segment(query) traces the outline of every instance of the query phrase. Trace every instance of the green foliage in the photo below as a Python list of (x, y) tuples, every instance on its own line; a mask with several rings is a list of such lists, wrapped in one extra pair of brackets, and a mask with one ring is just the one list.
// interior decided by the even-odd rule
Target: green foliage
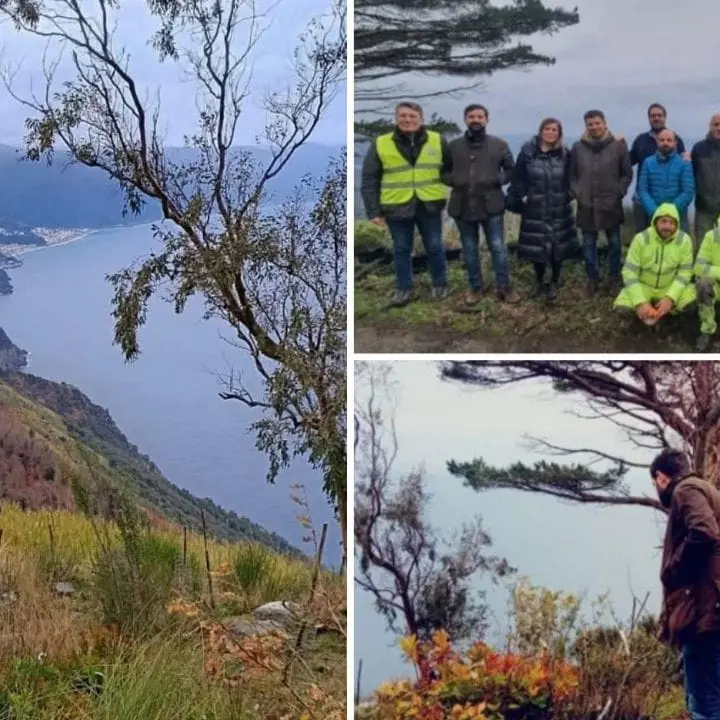
[(121, 543), (117, 546), (107, 538), (103, 539), (100, 550), (94, 562), (91, 590), (101, 609), (103, 620), (106, 624), (114, 625), (131, 634), (140, 635), (154, 632), (165, 617), (165, 610), (172, 596), (173, 585), (181, 558), (181, 551), (178, 545), (169, 540), (147, 532), (131, 509), (126, 506), (114, 516), (120, 528)]
[[(519, 0), (503, 5), (487, 2), (463, 4), (447, 0), (384, 0), (356, 0), (354, 8), (355, 28), (355, 50), (354, 63), (357, 100), (383, 100), (382, 90), (374, 91), (373, 86), (384, 82), (392, 84), (411, 73), (472, 79), (486, 77), (504, 69), (515, 69), (554, 64), (554, 58), (534, 51), (529, 44), (513, 42), (517, 36), (526, 37), (539, 33), (552, 33), (579, 23), (578, 11), (545, 6), (541, 0)], [(447, 87), (447, 93), (457, 88)]]
[(367, 252), (379, 249), (387, 250), (391, 250), (392, 244), (387, 228), (378, 226), (371, 222), (366, 220), (355, 221), (354, 230), (354, 251), (356, 255), (360, 252)]
[[(392, 132), (396, 126), (392, 120), (378, 119), (370, 121), (356, 121), (354, 125), (355, 134), (371, 139), (385, 133)], [(441, 133), (443, 135), (456, 135), (463, 132), (458, 124), (450, 120), (440, 117), (434, 112), (425, 123), (425, 127), (429, 130)]]
[(248, 543), (237, 550), (233, 562), (233, 570), (238, 584), (243, 591), (250, 593), (258, 589), (264, 581), (274, 570), (274, 558), (266, 548), (254, 543)]

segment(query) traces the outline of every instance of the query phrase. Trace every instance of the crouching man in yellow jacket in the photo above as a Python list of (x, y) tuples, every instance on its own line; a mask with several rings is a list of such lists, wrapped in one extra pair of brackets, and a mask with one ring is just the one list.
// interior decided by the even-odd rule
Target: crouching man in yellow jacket
[(654, 325), (666, 316), (689, 309), (697, 300), (696, 287), (692, 281), (693, 271), (693, 245), (691, 237), (680, 229), (680, 217), (677, 209), (671, 202), (660, 205), (654, 213), (650, 227), (635, 236), (630, 246), (622, 272), (624, 287), (614, 303), (616, 309), (634, 312), (641, 321), (648, 325)]
[(695, 272), (699, 307), (700, 325), (700, 334), (697, 344), (697, 349), (702, 352), (709, 348), (712, 336), (717, 332), (715, 304), (720, 297), (720, 219), (718, 219), (714, 228), (704, 235), (695, 263)]

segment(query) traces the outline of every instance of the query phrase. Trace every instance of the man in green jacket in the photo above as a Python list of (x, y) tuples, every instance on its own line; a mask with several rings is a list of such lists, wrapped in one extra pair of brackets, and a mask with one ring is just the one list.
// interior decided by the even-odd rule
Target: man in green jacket
[(680, 229), (680, 214), (672, 203), (662, 203), (655, 212), (650, 227), (635, 236), (630, 246), (622, 272), (624, 287), (614, 303), (616, 309), (633, 311), (642, 322), (650, 327), (671, 313), (683, 312), (697, 301), (696, 288), (692, 281), (693, 269), (693, 246), (691, 237)]
[(432, 295), (434, 299), (442, 299), (447, 296), (447, 274), (445, 252), (442, 237), (443, 211), (446, 205), (448, 190), (441, 178), (441, 173), (449, 171), (452, 162), (447, 143), (440, 134), (425, 128), (422, 108), (415, 103), (406, 102), (398, 105), (395, 112), (396, 129), (376, 138), (366, 156), (362, 167), (361, 192), (367, 216), (376, 225), (387, 225), (393, 242), (396, 291), (392, 301), (393, 306), (405, 305), (413, 300), (412, 255), (415, 227), (419, 232), (426, 251), (433, 286)]
[(708, 350), (712, 337), (717, 331), (715, 304), (720, 297), (720, 222), (716, 219), (714, 228), (705, 233), (696, 260), (694, 269), (697, 280), (697, 287), (700, 321), (700, 334), (697, 344), (698, 350), (702, 352)]

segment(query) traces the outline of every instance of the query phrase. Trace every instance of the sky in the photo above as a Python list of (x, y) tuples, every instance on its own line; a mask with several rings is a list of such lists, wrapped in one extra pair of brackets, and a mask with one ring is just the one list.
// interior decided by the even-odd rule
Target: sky
[[(527, 448), (527, 434), (571, 447), (597, 447), (649, 465), (655, 453), (635, 450), (615, 427), (606, 421), (579, 421), (570, 411), (583, 409), (582, 400), (572, 396), (558, 396), (545, 381), (539, 381), (491, 390), (471, 388), (440, 380), (437, 364), (420, 359), (392, 363), (396, 388), (399, 453), (395, 469), (399, 476), (420, 465), (425, 468), (428, 490), (432, 494), (430, 519), (437, 528), (447, 533), (480, 513), (497, 554), (504, 557), (535, 585), (596, 597), (608, 591), (615, 610), (622, 619), (630, 616), (633, 595), (643, 598), (650, 591), (649, 610), (658, 612), (661, 599), (658, 573), (665, 517), (650, 508), (609, 508), (577, 505), (547, 497), (506, 490), (482, 493), (463, 487), (462, 481), (446, 472), (447, 460), (470, 461), (479, 456), (499, 467), (518, 461), (532, 462), (542, 457)], [(369, 595), (358, 589), (355, 596), (355, 660), (363, 658), (362, 687), (363, 696), (383, 681), (410, 672), (397, 649), (396, 638), (386, 632), (383, 619), (375, 612)], [(507, 590), (493, 591), (481, 578), (477, 587), (489, 590), (492, 614), (490, 634), (502, 638), (507, 626)], [(635, 494), (653, 494), (649, 473), (631, 470), (627, 479)], [(364, 388), (356, 387), (356, 401), (362, 401)]]
[[(256, 138), (266, 125), (267, 115), (262, 105), (267, 92), (282, 90), (294, 83), (292, 66), (293, 54), (298, 38), (313, 18), (328, 13), (332, 5), (330, 0), (257, 0), (260, 10), (271, 8), (268, 20), (264, 21), (267, 29), (253, 52), (252, 59), (254, 70), (250, 87), (251, 95), (243, 107), (244, 116), (240, 124), (237, 144), (256, 144)], [(173, 62), (160, 63), (149, 41), (158, 24), (147, 13), (145, 0), (122, 0), (116, 34), (117, 44), (126, 48), (130, 58), (130, 69), (142, 91), (151, 97), (160, 92), (162, 125), (168, 145), (181, 145), (185, 134), (193, 131), (197, 116), (195, 97), (196, 87)], [(25, 95), (32, 87), (37, 91), (43, 87), (42, 56), (46, 46), (45, 40), (17, 33), (11, 24), (6, 21), (0, 24), (0, 67), (19, 69), (14, 79), (18, 94)], [(4, 86), (0, 84), (0, 144), (20, 145), (28, 111), (9, 96)], [(346, 95), (343, 87), (316, 130), (312, 141), (329, 145), (345, 144)], [(237, 47), (242, 48), (246, 30), (241, 30)], [(55, 59), (58, 50), (55, 46), (48, 56)], [(98, 0), (86, 0), (86, 4), (96, 6)]]
[[(581, 23), (551, 36), (538, 35), (526, 40), (538, 51), (554, 56), (557, 61), (554, 66), (537, 68), (526, 72), (506, 71), (495, 75), (481, 88), (453, 98), (445, 96), (422, 101), (428, 114), (435, 111), (441, 116), (461, 121), (463, 107), (473, 100), (489, 106), (491, 131), (497, 133), (534, 133), (543, 117), (556, 116), (562, 120), (569, 135), (577, 136), (582, 126), (582, 115), (588, 109), (598, 107), (606, 113), (611, 129), (620, 134), (634, 134), (647, 129), (646, 109), (651, 102), (660, 102), (668, 108), (668, 124), (683, 136), (697, 138), (704, 137), (712, 113), (720, 109), (717, 88), (716, 28), (710, 20), (716, 13), (716, 0), (685, 0), (680, 4), (666, 0), (651, 2), (636, 0), (551, 0), (546, 4), (571, 9), (578, 6)], [(406, 85), (409, 96), (415, 91), (437, 91), (457, 84), (457, 78), (414, 78)]]

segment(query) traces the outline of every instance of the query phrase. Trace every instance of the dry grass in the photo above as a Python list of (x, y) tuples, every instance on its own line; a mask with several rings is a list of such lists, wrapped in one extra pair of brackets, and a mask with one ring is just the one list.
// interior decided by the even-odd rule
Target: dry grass
[[(6, 505), (0, 516), (0, 718), (43, 720), (219, 720), (314, 718), (345, 718), (345, 578), (330, 572), (322, 572), (313, 602), (308, 602), (313, 566), (309, 561), (276, 555), (254, 544), (209, 543), (216, 609), (212, 609), (204, 567), (203, 538), (188, 534), (188, 567), (191, 557), (199, 573), (194, 591), (181, 567), (172, 591), (173, 597), (161, 624), (151, 635), (132, 636), (103, 625), (92, 571), (104, 536), (118, 543), (118, 528), (101, 523), (96, 528), (87, 518), (67, 512), (24, 512)], [(294, 637), (278, 636), (267, 647), (260, 641), (246, 645), (234, 641), (225, 629), (228, 619), (274, 599), (300, 603), (311, 630), (320, 627), (320, 633), (312, 632), (297, 656), (293, 655)], [(106, 681), (98, 695), (76, 690), (77, 680), (92, 670), (102, 671)], [(70, 580), (77, 590), (71, 598), (58, 597), (53, 590), (54, 580)], [(182, 535), (170, 530), (152, 530), (152, 535), (182, 547)], [(242, 570), (262, 557), (261, 572), (249, 586)], [(284, 667), (293, 656), (293, 669), (287, 684), (282, 681)]]

